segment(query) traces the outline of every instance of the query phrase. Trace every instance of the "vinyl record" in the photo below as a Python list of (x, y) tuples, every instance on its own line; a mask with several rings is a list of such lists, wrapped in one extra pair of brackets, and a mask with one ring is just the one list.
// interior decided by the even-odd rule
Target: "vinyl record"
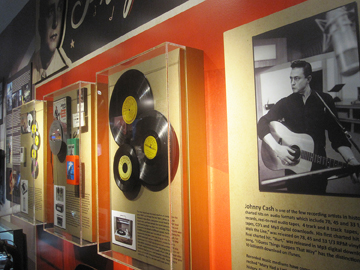
[[(140, 180), (150, 185), (159, 185), (168, 182), (168, 129), (169, 125), (166, 118), (159, 112), (154, 110), (146, 113), (140, 116), (135, 128), (136, 129), (134, 143), (140, 167)], [(171, 180), (175, 174), (178, 165), (179, 155), (178, 144), (175, 131), (173, 129), (170, 124), (170, 142), (171, 146), (170, 148)]]
[(54, 155), (58, 155), (60, 152), (62, 147), (63, 141), (63, 132), (61, 122), (58, 120), (54, 120), (54, 121), (51, 125), (49, 133), (49, 142), (51, 151)]
[(39, 132), (35, 132), (34, 139), (34, 143), (33, 145), (36, 150), (38, 150), (40, 147), (40, 136)]
[(34, 145), (31, 146), (30, 155), (31, 159), (36, 160), (37, 160), (38, 155), (37, 150), (38, 149), (35, 149)]
[(129, 142), (133, 134), (133, 127), (139, 115), (149, 110), (154, 110), (154, 104), (153, 97), (149, 82), (147, 80), (144, 74), (138, 70), (132, 69), (122, 74), (116, 83), (110, 100), (109, 111), (109, 123), (112, 135), (115, 141), (118, 145)]
[(39, 171), (38, 165), (38, 161), (36, 160), (32, 160), (31, 165), (31, 169), (32, 177), (35, 179), (37, 179)]
[(115, 181), (118, 187), (124, 192), (132, 190), (139, 180), (139, 165), (137, 157), (135, 151), (132, 146), (123, 143), (117, 151), (114, 159), (113, 170)]
[(33, 121), (33, 117), (31, 113), (28, 113), (27, 116), (27, 126), (28, 132), (31, 132), (31, 126)]
[(33, 137), (37, 131), (38, 133), (38, 125), (36, 120), (33, 120), (31, 124), (31, 131)]

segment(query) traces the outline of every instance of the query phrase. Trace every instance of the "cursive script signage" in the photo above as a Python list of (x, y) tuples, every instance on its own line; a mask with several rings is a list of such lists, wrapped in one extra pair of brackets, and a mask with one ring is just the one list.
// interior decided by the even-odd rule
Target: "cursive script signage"
[(131, 31), (190, 0), (96, 0), (77, 0), (75, 1), (69, 1), (67, 10), (64, 39), (63, 38), (62, 48), (72, 63)]

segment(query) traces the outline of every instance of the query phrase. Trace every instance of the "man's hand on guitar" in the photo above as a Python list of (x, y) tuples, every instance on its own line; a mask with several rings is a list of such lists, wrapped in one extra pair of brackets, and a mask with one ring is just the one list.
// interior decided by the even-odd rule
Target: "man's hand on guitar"
[(287, 146), (285, 146), (277, 144), (276, 150), (275, 148), (274, 151), (276, 154), (276, 155), (281, 161), (284, 165), (292, 165), (295, 152), (294, 150)]
[(269, 133), (270, 134), (265, 135), (263, 139), (270, 147), (274, 152), (275, 153), (277, 158), (279, 158), (282, 164), (287, 165), (292, 165), (295, 152), (296, 151), (287, 146), (279, 144), (271, 134)]

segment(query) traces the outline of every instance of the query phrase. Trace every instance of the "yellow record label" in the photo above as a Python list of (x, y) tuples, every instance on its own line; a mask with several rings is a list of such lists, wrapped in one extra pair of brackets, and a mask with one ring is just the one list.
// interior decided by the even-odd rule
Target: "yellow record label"
[(37, 130), (36, 124), (32, 124), (32, 133), (35, 133)]
[(132, 166), (131, 161), (129, 157), (125, 155), (123, 155), (120, 159), (118, 167), (119, 175), (120, 173), (120, 178), (125, 181), (127, 181), (130, 177), (132, 173)]
[(124, 120), (127, 124), (131, 124), (135, 119), (137, 115), (137, 103), (134, 97), (130, 96), (128, 96), (123, 103), (122, 108), (122, 115)]
[(148, 136), (145, 140), (144, 145), (144, 151), (145, 155), (148, 159), (152, 159), (156, 157), (158, 149), (158, 147), (156, 139), (152, 136)]
[(36, 150), (34, 149), (33, 148), (31, 154), (33, 159), (36, 159)]
[(35, 145), (38, 146), (39, 144), (39, 136), (35, 136)]

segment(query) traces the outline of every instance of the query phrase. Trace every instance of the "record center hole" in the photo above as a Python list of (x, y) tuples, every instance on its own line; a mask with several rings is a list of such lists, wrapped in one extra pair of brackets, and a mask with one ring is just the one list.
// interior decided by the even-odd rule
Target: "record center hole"
[(126, 163), (124, 163), (122, 167), (124, 173), (126, 173), (128, 169), (128, 167)]

